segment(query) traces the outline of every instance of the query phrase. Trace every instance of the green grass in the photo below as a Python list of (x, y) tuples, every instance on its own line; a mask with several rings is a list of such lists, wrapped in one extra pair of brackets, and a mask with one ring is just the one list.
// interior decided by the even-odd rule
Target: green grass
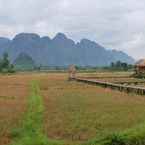
[(145, 143), (145, 123), (144, 123), (142, 124), (141, 124), (133, 128), (129, 129), (126, 130), (121, 132), (117, 132), (108, 136), (99, 139), (93, 140), (85, 144), (86, 145), (144, 145)]
[(28, 107), (27, 111), (24, 115), (24, 117), (21, 128), (19, 128), (13, 129), (11, 134), (13, 138), (14, 141), (13, 141), (12, 145), (53, 145), (62, 144), (61, 142), (53, 141), (49, 140), (45, 134), (43, 132), (43, 115), (44, 109), (43, 100), (40, 94), (38, 82), (34, 81), (33, 80), (31, 87), (31, 92), (32, 92), (30, 97), (29, 98), (28, 103)]

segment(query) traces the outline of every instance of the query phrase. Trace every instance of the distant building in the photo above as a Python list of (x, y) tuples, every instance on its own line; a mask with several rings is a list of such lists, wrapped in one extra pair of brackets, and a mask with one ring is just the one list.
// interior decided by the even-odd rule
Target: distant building
[(135, 68), (136, 74), (143, 75), (145, 75), (145, 59), (140, 59), (142, 60), (137, 61), (135, 65)]

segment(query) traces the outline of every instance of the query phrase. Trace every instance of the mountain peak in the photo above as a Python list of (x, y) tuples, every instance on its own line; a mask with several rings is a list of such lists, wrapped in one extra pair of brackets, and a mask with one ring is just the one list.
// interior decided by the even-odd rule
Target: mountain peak
[(91, 43), (94, 42), (88, 39), (84, 38), (85, 39), (81, 39), (80, 43)]
[(102, 50), (105, 49), (104, 47), (94, 41), (87, 39), (82, 39), (80, 42), (81, 44), (86, 45), (92, 47), (94, 47), (102, 49)]
[[(87, 39), (83, 39), (78, 43), (77, 44), (72, 40), (66, 37), (64, 33), (58, 33), (52, 40), (48, 37), (40, 37), (39, 35), (32, 33), (21, 33), (17, 35), (16, 35), (14, 39), (8, 43), (4, 43), (0, 42), (0, 54), (3, 54), (6, 50), (9, 54), (11, 60), (14, 61), (18, 56), (21, 58), (28, 58), (27, 54), (31, 56), (33, 58), (37, 65), (52, 66), (67, 66), (70, 64), (75, 64), (79, 66), (104, 66), (108, 65), (112, 62), (118, 61), (119, 60), (124, 62), (133, 63), (134, 63), (134, 60), (129, 56), (125, 53), (111, 50), (108, 50), (94, 41), (89, 40)], [(18, 59), (19, 61), (22, 59)]]
[(40, 39), (40, 36), (38, 34), (32, 33), (20, 33), (16, 35), (13, 40), (26, 39)]
[(54, 36), (53, 40), (66, 40), (67, 38), (65, 34), (61, 33), (57, 33), (55, 37)]

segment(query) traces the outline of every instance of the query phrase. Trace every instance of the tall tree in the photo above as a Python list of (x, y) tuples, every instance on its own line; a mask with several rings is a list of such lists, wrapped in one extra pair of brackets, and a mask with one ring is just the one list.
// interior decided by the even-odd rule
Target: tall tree
[(2, 64), (2, 68), (8, 69), (10, 64), (10, 62), (8, 58), (8, 53), (4, 53), (3, 55)]

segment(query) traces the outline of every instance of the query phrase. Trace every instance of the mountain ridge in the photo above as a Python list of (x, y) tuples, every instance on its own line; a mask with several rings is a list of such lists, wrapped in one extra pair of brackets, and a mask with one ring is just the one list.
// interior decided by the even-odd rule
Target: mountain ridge
[(133, 62), (134, 64), (134, 59), (125, 53), (121, 51), (113, 50), (109, 50), (94, 41), (92, 41), (88, 39), (82, 39), (78, 42), (73, 41), (73, 40), (68, 38), (65, 34), (61, 33), (58, 33), (55, 37), (51, 39), (50, 37), (46, 36), (41, 37), (37, 34), (33, 33), (19, 33), (11, 40), (7, 38), (1, 37), (0, 38), (0, 57), (6, 51), (9, 55), (12, 62), (18, 57), (21, 52), (25, 53), (29, 55), (35, 61), (37, 65), (50, 66), (67, 66), (71, 64), (73, 64), (81, 66), (107, 66), (112, 62), (118, 61), (118, 60), (132, 64)]

